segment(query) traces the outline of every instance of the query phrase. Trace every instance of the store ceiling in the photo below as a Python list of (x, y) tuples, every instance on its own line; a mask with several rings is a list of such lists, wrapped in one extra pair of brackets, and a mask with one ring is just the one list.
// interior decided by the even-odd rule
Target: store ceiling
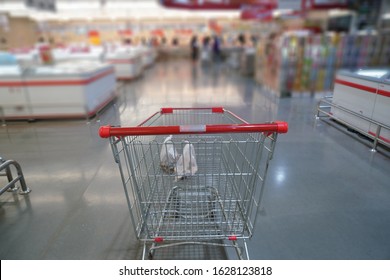
[[(189, 18), (202, 18), (206, 19), (211, 18), (239, 18), (240, 14), (240, 10), (234, 11), (194, 11), (171, 9), (167, 9), (160, 5), (158, 0), (55, 0), (56, 12), (42, 11), (35, 9), (27, 8), (25, 4), (25, 0), (0, 0), (0, 13), (5, 12), (9, 13), (13, 16), (27, 16), (39, 21), (52, 20), (61, 20), (86, 19), (92, 20), (97, 19), (109, 19), (114, 20), (124, 18), (131, 18), (135, 20), (141, 20), (145, 18), (161, 19), (178, 18), (185, 20)], [(46, 1), (44, 0), (31, 0), (34, 1)]]

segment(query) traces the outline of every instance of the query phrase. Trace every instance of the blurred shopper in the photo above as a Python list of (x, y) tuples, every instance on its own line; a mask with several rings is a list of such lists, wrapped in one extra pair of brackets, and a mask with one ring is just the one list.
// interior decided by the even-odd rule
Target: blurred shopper
[(213, 59), (215, 62), (219, 62), (221, 58), (220, 41), (220, 40), (217, 35), (214, 35), (213, 40), (213, 48), (212, 46), (213, 52)]
[(154, 47), (158, 47), (159, 45), (158, 39), (157, 38), (153, 36), (151, 39), (151, 46)]
[(203, 39), (202, 45), (203, 43), (203, 49), (208, 49), (209, 47), (210, 42), (210, 38), (209, 36), (205, 36)]
[(172, 40), (172, 46), (176, 46), (175, 47), (179, 45), (179, 41), (178, 38), (174, 37)]
[(132, 43), (132, 42), (131, 38), (126, 38), (123, 40), (123, 44), (126, 46), (130, 46)]
[(202, 41), (202, 45), (201, 56), (201, 64), (204, 65), (208, 65), (210, 61), (210, 38), (209, 36), (205, 36)]
[(199, 48), (198, 39), (196, 35), (194, 35), (191, 40), (190, 44), (191, 50), (191, 57), (194, 62), (198, 60), (199, 52)]
[(259, 39), (258, 36), (252, 34), (250, 37), (251, 43), (253, 47), (256, 46)]
[(241, 33), (242, 34), (239, 34), (237, 39), (238, 39), (239, 44), (241, 47), (245, 46), (246, 41), (245, 36), (245, 35)]

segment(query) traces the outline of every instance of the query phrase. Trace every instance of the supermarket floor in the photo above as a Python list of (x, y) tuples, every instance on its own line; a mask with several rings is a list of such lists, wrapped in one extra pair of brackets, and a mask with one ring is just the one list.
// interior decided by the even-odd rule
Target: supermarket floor
[[(12, 122), (0, 128), (0, 155), (4, 158), (17, 160), (22, 166), (28, 186), (33, 190), (27, 197), (7, 192), (0, 196), (0, 259), (132, 259), (140, 257), (140, 247), (134, 237), (118, 170), (113, 160), (108, 141), (99, 138), (97, 132), (100, 125), (107, 124), (135, 125), (162, 107), (195, 107), (223, 106), (251, 122), (263, 122), (275, 119), (289, 121), (289, 133), (279, 136), (274, 158), (271, 162), (262, 206), (254, 235), (249, 244), (251, 259), (390, 259), (390, 164), (388, 152), (371, 153), (366, 140), (360, 138), (345, 129), (323, 121), (315, 121), (314, 112), (319, 96), (302, 95), (281, 99), (273, 97), (250, 79), (222, 65), (205, 68), (196, 66), (187, 61), (178, 60), (158, 63), (144, 73), (143, 77), (124, 86), (124, 91), (116, 103), (88, 123), (84, 120), (65, 121)], [(0, 182), (4, 184), (5, 178), (0, 176)]]

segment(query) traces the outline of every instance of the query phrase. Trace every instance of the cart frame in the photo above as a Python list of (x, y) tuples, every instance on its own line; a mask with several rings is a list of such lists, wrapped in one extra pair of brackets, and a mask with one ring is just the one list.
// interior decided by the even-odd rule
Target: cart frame
[[(249, 259), (249, 255), (246, 240), (252, 237), (262, 199), (269, 162), (272, 158), (278, 134), (288, 132), (288, 124), (280, 121), (260, 124), (251, 124), (229, 111), (221, 107), (212, 108), (163, 108), (136, 127), (124, 127), (102, 126), (99, 131), (101, 138), (109, 138), (115, 161), (118, 165), (135, 234), (138, 239), (144, 242), (143, 259), (147, 254), (149, 259), (153, 258), (156, 250), (173, 246), (194, 244), (209, 245), (234, 248), (239, 259)], [(197, 172), (188, 174), (179, 180), (177, 174), (162, 169), (159, 162), (162, 149), (168, 149), (163, 140), (169, 135), (173, 136), (172, 144), (179, 154), (183, 153), (185, 144), (192, 144), (196, 152)], [(149, 243), (153, 244), (147, 249)]]

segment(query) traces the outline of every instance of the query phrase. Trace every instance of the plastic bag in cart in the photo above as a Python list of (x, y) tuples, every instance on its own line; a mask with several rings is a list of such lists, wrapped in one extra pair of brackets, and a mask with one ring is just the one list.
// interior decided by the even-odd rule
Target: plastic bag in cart
[(175, 170), (176, 174), (176, 181), (183, 179), (188, 176), (194, 175), (198, 170), (196, 159), (194, 146), (187, 141), (183, 149), (183, 153), (179, 158), (176, 164)]
[(179, 157), (179, 156), (174, 146), (174, 144), (172, 140), (172, 134), (165, 139), (161, 148), (160, 157), (160, 165), (163, 170), (167, 172), (171, 173), (174, 171), (176, 162)]

